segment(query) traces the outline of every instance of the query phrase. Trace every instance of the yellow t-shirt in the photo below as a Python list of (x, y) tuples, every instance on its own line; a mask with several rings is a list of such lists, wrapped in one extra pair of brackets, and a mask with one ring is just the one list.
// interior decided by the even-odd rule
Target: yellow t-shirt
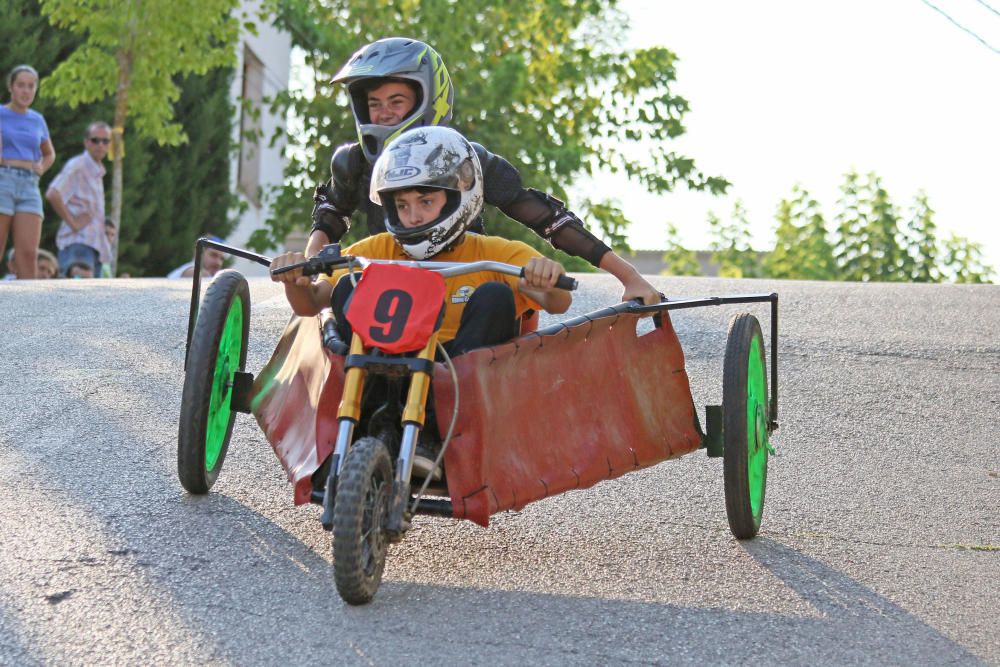
[[(508, 284), (514, 293), (516, 317), (520, 318), (529, 309), (542, 310), (538, 303), (518, 291), (518, 277), (487, 271), (446, 278), (446, 306), (444, 318), (439, 333), (439, 341), (446, 342), (453, 339), (456, 335), (465, 305), (477, 287), (486, 282), (502, 282)], [(452, 262), (469, 262), (487, 260), (522, 266), (534, 257), (541, 256), (538, 252), (523, 242), (468, 232), (456, 247), (432, 257), (429, 261)], [(366, 257), (372, 259), (411, 260), (400, 248), (389, 233), (381, 233), (361, 240), (344, 250), (342, 254)], [(348, 271), (344, 269), (324, 278), (334, 286)]]

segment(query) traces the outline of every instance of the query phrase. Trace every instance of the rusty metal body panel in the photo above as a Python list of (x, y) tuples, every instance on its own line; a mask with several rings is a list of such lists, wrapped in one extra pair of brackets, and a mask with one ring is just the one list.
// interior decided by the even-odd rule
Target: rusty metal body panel
[(337, 429), (337, 410), (344, 378), (342, 357), (330, 355), (322, 345), (318, 318), (292, 317), (282, 334), (271, 358), (255, 379), (251, 399), (251, 411), (271, 445), (294, 487), (295, 504), (309, 503), (311, 492), (311, 476), (332, 451)]
[[(595, 318), (579, 318), (556, 333), (529, 334), (504, 345), (472, 351), (455, 359), (460, 407), (453, 438), (445, 457), (445, 471), (455, 516), (487, 526), (491, 514), (508, 509), (519, 509), (531, 502), (575, 488), (583, 488), (697, 449), (702, 442), (680, 345), (665, 311), (661, 327), (641, 336), (636, 336), (637, 315), (628, 313)], [(343, 359), (323, 350), (317, 320), (292, 318), (273, 355), (254, 383), (252, 411), (295, 487), (295, 503), (309, 502), (312, 474), (331, 452), (337, 429), (336, 414), (343, 383)], [(448, 431), (456, 393), (448, 369), (437, 363), (433, 384), (440, 433)]]
[[(624, 314), (584, 321), (553, 335), (532, 334), (501, 346), (473, 351), (454, 360), (459, 379), (460, 407), (454, 438), (445, 456), (445, 468), (455, 516), (487, 526), (489, 515), (507, 509), (519, 509), (531, 502), (575, 488), (586, 487), (697, 449), (701, 442), (681, 347), (665, 312), (662, 327), (636, 337), (637, 315)], [(439, 366), (435, 382), (436, 409), (442, 434), (451, 416), (454, 392), (449, 374)]]

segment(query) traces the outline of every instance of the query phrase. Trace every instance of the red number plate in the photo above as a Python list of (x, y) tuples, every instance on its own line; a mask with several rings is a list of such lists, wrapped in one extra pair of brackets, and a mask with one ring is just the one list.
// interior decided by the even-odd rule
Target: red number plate
[(366, 267), (349, 303), (346, 316), (353, 329), (362, 339), (366, 346), (376, 347), (392, 355), (421, 349), (440, 324), (445, 292), (445, 280), (438, 272), (398, 265), (372, 264)]

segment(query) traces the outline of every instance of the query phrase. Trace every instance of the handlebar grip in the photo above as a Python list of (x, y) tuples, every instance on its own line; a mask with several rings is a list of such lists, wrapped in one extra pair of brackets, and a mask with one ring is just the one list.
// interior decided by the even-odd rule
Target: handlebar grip
[(575, 279), (565, 274), (563, 274), (558, 277), (555, 287), (569, 291), (577, 290), (578, 285), (578, 281)]
[(289, 265), (279, 268), (270, 270), (270, 275), (279, 275), (293, 270), (304, 266), (305, 262)]
[(304, 261), (271, 270), (271, 275), (277, 275), (301, 268), (304, 276), (314, 276), (319, 274), (328, 273), (333, 269), (339, 266), (347, 265), (352, 258), (348, 257), (325, 257), (320, 255), (316, 255)]
[[(555, 287), (563, 290), (572, 291), (577, 289), (578, 285), (577, 280), (565, 274), (561, 274), (556, 281)], [(525, 274), (524, 268), (522, 267), (519, 275), (523, 278)]]

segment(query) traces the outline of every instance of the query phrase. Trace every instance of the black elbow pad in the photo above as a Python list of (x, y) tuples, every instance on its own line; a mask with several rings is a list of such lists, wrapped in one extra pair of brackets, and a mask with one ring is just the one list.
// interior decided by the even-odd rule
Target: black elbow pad
[(338, 147), (331, 158), (330, 168), (331, 180), (338, 192), (352, 193), (356, 190), (358, 182), (365, 170), (367, 164), (359, 143), (348, 143)]
[(540, 231), (540, 235), (547, 240), (551, 241), (553, 236), (561, 229), (567, 225), (574, 225), (585, 230), (585, 225), (579, 217), (571, 211), (567, 209), (563, 201), (551, 195), (532, 188), (527, 188), (530, 193), (544, 202), (551, 212), (549, 218)]
[(314, 204), (311, 216), (313, 222), (311, 231), (321, 231), (327, 236), (330, 242), (338, 242), (348, 230), (350, 225), (350, 217), (342, 213), (333, 203), (331, 199), (331, 187), (327, 184), (316, 185), (313, 196)]
[(359, 184), (367, 164), (357, 143), (340, 145), (331, 158), (330, 168), (332, 177), (327, 183), (317, 186), (313, 194), (314, 206), (312, 213), (313, 231), (319, 230), (326, 234), (331, 242), (337, 242), (349, 229), (351, 215), (358, 205), (359, 196), (358, 192)]
[(528, 191), (537, 198), (543, 200), (551, 212), (549, 217), (541, 226), (539, 234), (556, 248), (571, 255), (585, 259), (595, 267), (599, 267), (601, 259), (611, 249), (588, 230), (580, 218), (566, 207), (564, 202), (549, 194), (533, 189)]

